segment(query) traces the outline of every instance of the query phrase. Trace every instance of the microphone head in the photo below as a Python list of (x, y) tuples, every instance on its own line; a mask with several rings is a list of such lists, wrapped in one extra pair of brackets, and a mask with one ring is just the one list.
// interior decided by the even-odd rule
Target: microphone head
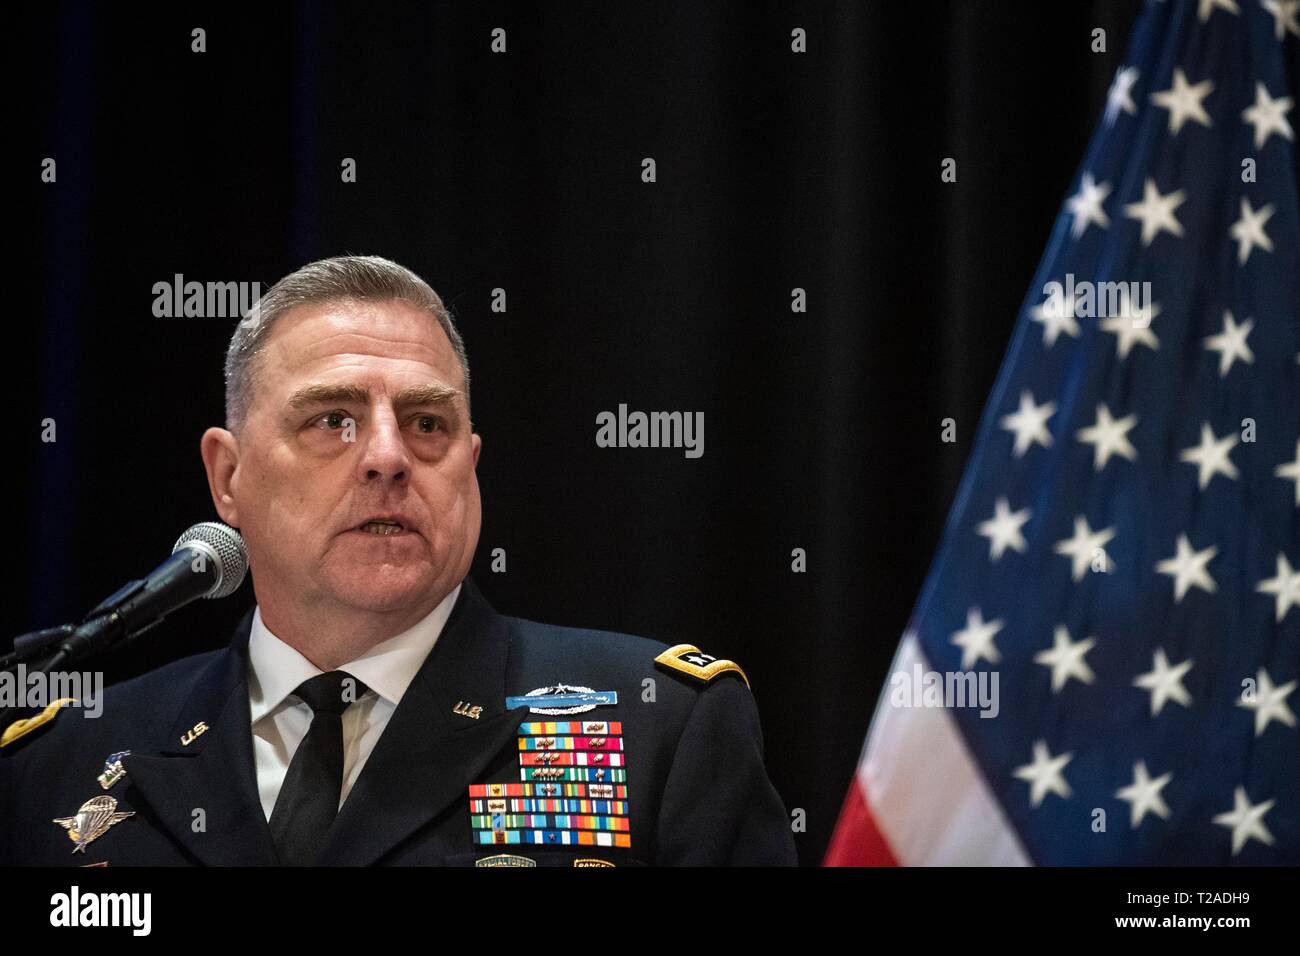
[(238, 531), (220, 522), (207, 521), (194, 524), (179, 537), (173, 549), (173, 554), (183, 548), (196, 548), (209, 555), (216, 573), (216, 581), (204, 598), (220, 598), (232, 594), (241, 584), (247, 572), (248, 562), (245, 543)]

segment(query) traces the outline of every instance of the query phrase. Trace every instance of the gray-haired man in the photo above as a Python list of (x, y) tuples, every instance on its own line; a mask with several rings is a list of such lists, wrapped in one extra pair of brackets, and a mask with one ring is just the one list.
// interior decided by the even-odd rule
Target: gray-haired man
[[(235, 331), (227, 357), (227, 423), (204, 433), (200, 446), (215, 509), (247, 542), (256, 603), (225, 650), (187, 658), (106, 691), (103, 720), (86, 720), (75, 710), (0, 749), (0, 864), (427, 864), (472, 865), (790, 864), (796, 860), (789, 818), (763, 767), (761, 731), (746, 677), (738, 666), (687, 645), (670, 646), (633, 636), (544, 625), (496, 614), (467, 576), (479, 537), (481, 507), (475, 471), (482, 444), (470, 420), (468, 364), (463, 343), (439, 297), (417, 275), (383, 258), (343, 257), (309, 264), (276, 284)], [(656, 678), (654, 700), (643, 699), (645, 679)]]

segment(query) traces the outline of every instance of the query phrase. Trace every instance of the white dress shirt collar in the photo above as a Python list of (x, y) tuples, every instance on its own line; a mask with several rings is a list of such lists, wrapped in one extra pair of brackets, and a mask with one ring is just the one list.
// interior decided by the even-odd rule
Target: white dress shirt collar
[[(377, 644), (361, 656), (338, 667), (360, 681), (373, 692), (396, 707), (441, 634), (461, 589), (458, 584), (427, 616), (407, 630)], [(323, 672), (296, 650), (276, 637), (264, 624), (258, 607), (253, 614), (248, 647), (249, 661), (250, 718), (253, 723), (273, 712), (305, 681)]]

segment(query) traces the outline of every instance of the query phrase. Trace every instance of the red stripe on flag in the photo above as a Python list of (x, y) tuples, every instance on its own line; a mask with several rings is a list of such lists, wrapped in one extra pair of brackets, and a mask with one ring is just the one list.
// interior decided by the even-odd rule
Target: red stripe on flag
[(841, 810), (833, 836), (823, 861), (823, 866), (897, 866), (898, 862), (878, 829), (863, 791), (860, 780), (855, 776)]

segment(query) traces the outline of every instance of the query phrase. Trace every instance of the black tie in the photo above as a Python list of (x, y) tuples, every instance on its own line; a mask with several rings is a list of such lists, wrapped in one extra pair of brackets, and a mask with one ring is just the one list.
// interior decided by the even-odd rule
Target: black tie
[(308, 731), (292, 758), (269, 821), (273, 839), (283, 864), (296, 866), (311, 865), (321, 850), (327, 833), (338, 812), (343, 776), (342, 712), (367, 690), (364, 684), (342, 671), (331, 671), (306, 680), (293, 693), (312, 708), (313, 718)]

